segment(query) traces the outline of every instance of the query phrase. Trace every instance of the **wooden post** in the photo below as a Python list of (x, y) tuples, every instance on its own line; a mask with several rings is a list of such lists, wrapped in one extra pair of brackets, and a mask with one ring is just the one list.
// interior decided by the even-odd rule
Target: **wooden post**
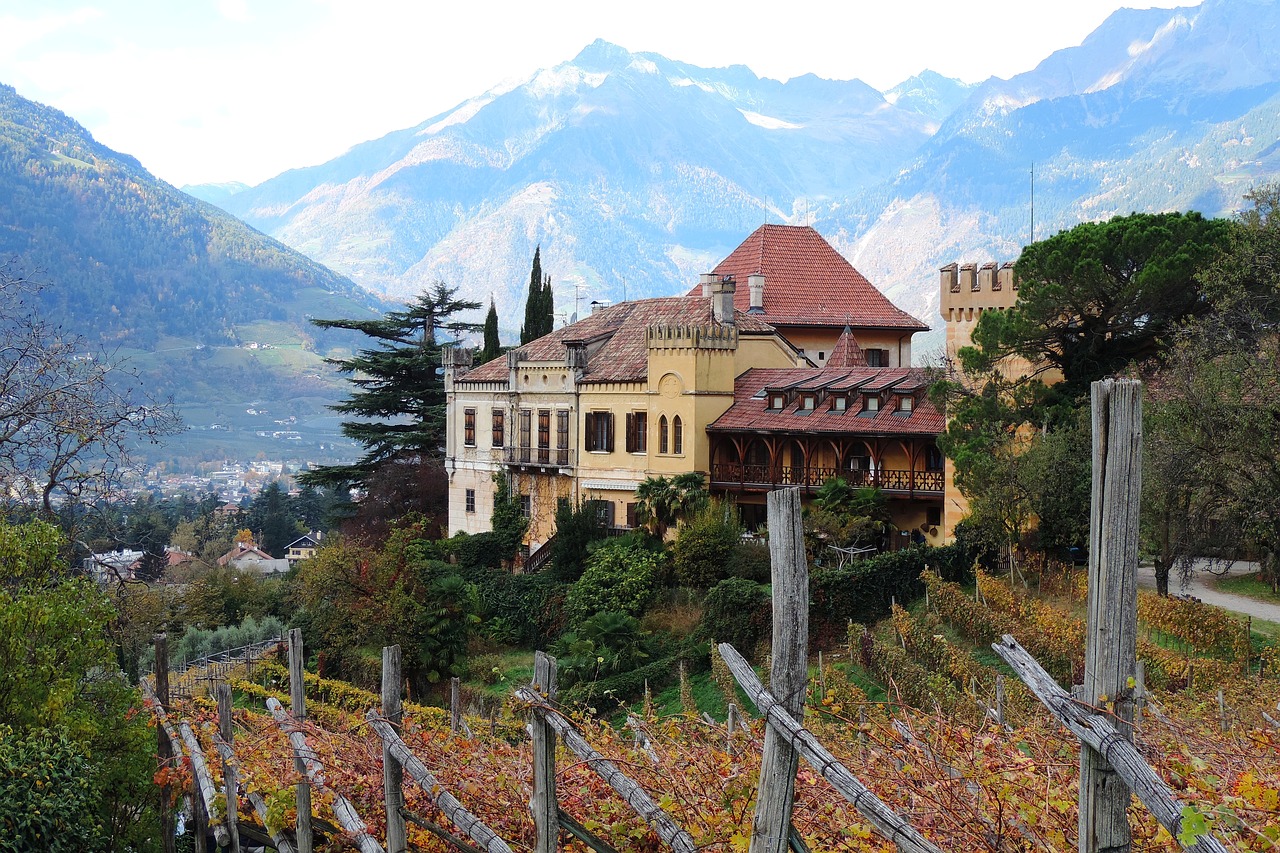
[[(290, 629), (288, 637), (288, 651), (292, 716), (301, 724), (305, 719), (304, 647), (301, 629)], [(306, 766), (302, 759), (295, 756), (295, 767), (301, 778), (295, 787), (297, 810), (296, 840), (299, 853), (313, 853), (311, 789), (307, 777)]]
[[(407, 839), (404, 819), (402, 811), (404, 805), (402, 765), (391, 752), (389, 744), (384, 741), (382, 752), (383, 758), (384, 796), (387, 824), (386, 843), (389, 853), (404, 853), (407, 848)], [(402, 680), (401, 649), (399, 645), (383, 647), (382, 662), (381, 697), (382, 715), (398, 735), (402, 718), (401, 684)]]
[(1005, 724), (1004, 703), (1005, 697), (1005, 689), (1004, 676), (997, 673), (995, 686), (996, 704), (996, 721), (999, 726), (1003, 727)]
[(727, 742), (726, 751), (731, 756), (736, 754), (734, 743), (734, 733), (738, 726), (738, 709), (736, 703), (729, 703), (727, 709), (727, 720), (726, 724), (727, 736)]
[[(556, 735), (543, 716), (533, 713), (530, 722), (532, 737), (534, 779), (531, 806), (536, 832), (535, 853), (557, 853), (559, 828), (555, 768)], [(557, 689), (556, 659), (539, 650), (535, 656), (533, 687), (545, 704), (553, 707)]]
[(1225, 704), (1223, 691), (1220, 687), (1217, 692), (1217, 698), (1219, 711), (1220, 725), (1220, 729), (1224, 734), (1230, 730), (1230, 725)]
[(461, 715), (460, 698), (460, 678), (452, 677), (450, 684), (450, 729), (452, 735), (458, 732)]
[[(1133, 380), (1105, 380), (1092, 383), (1093, 450), (1086, 650), (1083, 695), (1087, 704), (1112, 706), (1121, 737), (1132, 739), (1133, 691), (1127, 682), (1134, 675), (1136, 655), (1138, 535), (1141, 483), (1142, 420), (1141, 383)], [(1079, 853), (1129, 853), (1132, 838), (1127, 813), (1132, 793), (1101, 753), (1082, 743), (1080, 773)]]
[[(222, 763), (223, 767), (224, 795), (226, 802), (226, 825), (232, 853), (240, 853), (240, 844), (238, 824), (238, 783), (236, 767), (231, 761), (224, 759)], [(222, 739), (229, 747), (233, 745), (232, 692), (228, 683), (217, 684), (216, 691), (219, 721), (219, 731)]]
[[(167, 707), (169, 700), (169, 683), (167, 635), (162, 632), (153, 636), (154, 655), (155, 693), (159, 704), (163, 707)], [(163, 853), (176, 853), (176, 839), (174, 835), (174, 821), (171, 807), (172, 801), (172, 787), (166, 783), (159, 790), (159, 811), (163, 849)], [(170, 739), (163, 727), (157, 725), (157, 755), (161, 765), (168, 767), (174, 757)]]
[(1134, 720), (1135, 728), (1141, 725), (1141, 719), (1145, 709), (1147, 699), (1145, 681), (1145, 663), (1141, 660), (1137, 660), (1135, 664), (1135, 711)]
[(192, 807), (192, 827), (195, 853), (208, 853), (208, 819), (195, 774), (193, 774), (192, 779), (190, 796)]
[[(768, 688), (795, 722), (802, 722), (807, 676), (809, 593), (808, 568), (805, 555), (799, 489), (791, 488), (770, 492), (767, 501), (772, 583), (772, 659)], [(786, 853), (787, 849), (799, 754), (789, 740), (773, 726), (766, 726), (757, 804), (753, 819), (749, 853)]]

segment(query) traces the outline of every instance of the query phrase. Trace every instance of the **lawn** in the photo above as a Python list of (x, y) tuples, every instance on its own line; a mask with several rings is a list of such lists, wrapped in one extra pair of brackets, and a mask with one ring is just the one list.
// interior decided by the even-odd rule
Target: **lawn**
[(1273, 592), (1270, 585), (1260, 579), (1260, 574), (1255, 572), (1243, 575), (1225, 577), (1212, 581), (1212, 585), (1219, 591), (1232, 594), (1244, 596), (1269, 603), (1280, 604), (1280, 595)]

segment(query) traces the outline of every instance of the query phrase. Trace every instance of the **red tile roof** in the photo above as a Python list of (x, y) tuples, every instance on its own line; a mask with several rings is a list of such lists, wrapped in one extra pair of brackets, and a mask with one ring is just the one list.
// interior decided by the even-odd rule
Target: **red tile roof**
[[(736, 281), (735, 307), (745, 312), (751, 306), (747, 276), (759, 273), (765, 275), (762, 318), (776, 325), (839, 326), (847, 323), (859, 328), (881, 328), (919, 331), (929, 329), (927, 325), (897, 307), (878, 290), (815, 230), (808, 226), (762, 225), (712, 271), (718, 277), (733, 276)], [(699, 285), (689, 292), (690, 296), (702, 293)]]
[(831, 354), (825, 365), (826, 368), (841, 367), (868, 367), (865, 355), (848, 325), (846, 325)]
[[(925, 372), (915, 368), (828, 368), (753, 368), (736, 378), (732, 406), (707, 428), (708, 432), (738, 432), (846, 434), (872, 436), (916, 435), (939, 435), (945, 426), (943, 417), (921, 392), (928, 382)], [(831, 391), (855, 389), (846, 412), (831, 412), (831, 397), (821, 400), (813, 410), (801, 414), (799, 396), (781, 410), (769, 410), (766, 390), (780, 388)], [(889, 398), (883, 401), (883, 408), (873, 417), (860, 416), (862, 392), (887, 390)], [(896, 411), (895, 392), (911, 392), (914, 397), (913, 411), (908, 415)]]
[[(645, 380), (648, 368), (648, 327), (656, 325), (713, 325), (710, 298), (701, 295), (695, 296), (659, 298), (631, 301), (596, 310), (593, 314), (571, 325), (563, 327), (520, 347), (523, 361), (564, 361), (566, 357), (565, 341), (586, 341), (589, 345), (590, 356), (581, 383)], [(457, 382), (505, 382), (508, 377), (507, 360), (503, 357), (489, 362), (469, 372)], [(772, 334), (776, 330), (760, 317), (736, 311), (735, 322), (740, 334)]]

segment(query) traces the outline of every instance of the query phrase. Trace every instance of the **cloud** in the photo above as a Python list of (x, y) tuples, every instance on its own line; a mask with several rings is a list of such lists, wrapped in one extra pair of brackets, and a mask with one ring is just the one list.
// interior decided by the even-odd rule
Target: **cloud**
[(253, 17), (250, 12), (248, 5), (247, 0), (217, 0), (217, 8), (219, 13), (225, 18), (233, 22), (244, 23), (251, 21)]
[(83, 7), (71, 12), (41, 15), (34, 17), (24, 18), (14, 15), (0, 15), (0, 32), (5, 33), (5, 49), (10, 52), (16, 52), (26, 47), (37, 43), (63, 30), (82, 26), (104, 16), (101, 10), (90, 7)]

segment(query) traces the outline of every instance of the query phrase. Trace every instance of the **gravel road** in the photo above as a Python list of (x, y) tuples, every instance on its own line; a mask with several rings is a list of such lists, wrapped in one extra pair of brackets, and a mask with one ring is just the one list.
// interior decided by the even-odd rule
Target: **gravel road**
[[(1203, 568), (1204, 563), (1198, 563), (1188, 586), (1180, 586), (1176, 573), (1170, 578), (1171, 592), (1189, 594), (1207, 603), (1256, 618), (1280, 623), (1280, 605), (1263, 602), (1252, 598), (1220, 592), (1212, 588), (1204, 582), (1204, 577), (1211, 577)], [(1138, 583), (1140, 587), (1154, 589), (1156, 585), (1153, 565), (1142, 565), (1139, 569)], [(1256, 563), (1238, 561), (1231, 564), (1229, 575), (1247, 574), (1259, 570)]]

